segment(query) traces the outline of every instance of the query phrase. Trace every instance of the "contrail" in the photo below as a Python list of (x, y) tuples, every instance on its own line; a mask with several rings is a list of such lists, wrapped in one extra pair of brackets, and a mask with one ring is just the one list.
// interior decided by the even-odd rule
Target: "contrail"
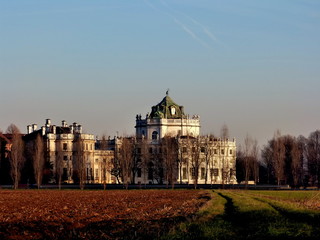
[[(192, 30), (183, 23), (176, 18), (176, 17), (171, 14), (167, 12), (161, 11), (152, 4), (147, 0), (145, 0), (145, 3), (150, 7), (156, 11), (166, 15), (173, 19), (174, 22), (184, 31), (191, 37), (199, 43), (206, 48), (211, 49), (212, 49), (211, 47), (195, 34)], [(165, 3), (166, 2), (161, 1), (162, 3), (166, 8), (170, 10), (169, 6)]]
[(204, 25), (190, 16), (184, 13), (173, 9), (163, 0), (161, 0), (162, 5), (168, 9), (168, 10), (172, 12), (176, 12), (176, 13), (184, 16), (190, 20), (196, 25), (198, 25), (207, 36), (214, 42), (216, 42), (226, 47), (226, 46), (223, 42), (219, 41), (217, 37)]
[(215, 35), (205, 26), (193, 18), (188, 15), (187, 15), (183, 13), (180, 14), (182, 14), (188, 18), (195, 24), (201, 27), (203, 31), (208, 37), (214, 41), (218, 41)]
[(190, 29), (185, 25), (177, 20), (178, 19), (174, 18), (175, 23), (176, 23), (188, 34), (194, 39), (200, 43), (202, 45), (207, 48), (211, 49), (211, 47), (203, 41)]

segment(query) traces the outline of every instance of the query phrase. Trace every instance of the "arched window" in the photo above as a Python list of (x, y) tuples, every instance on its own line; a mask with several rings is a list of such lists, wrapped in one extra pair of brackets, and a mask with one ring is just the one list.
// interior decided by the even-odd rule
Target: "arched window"
[(153, 131), (152, 136), (152, 140), (157, 140), (158, 138), (158, 132), (157, 131)]

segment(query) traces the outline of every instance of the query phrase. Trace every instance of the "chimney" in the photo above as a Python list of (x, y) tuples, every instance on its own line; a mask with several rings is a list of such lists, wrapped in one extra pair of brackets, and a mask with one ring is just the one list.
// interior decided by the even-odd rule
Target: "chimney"
[(67, 124), (65, 120), (62, 120), (62, 127), (67, 127)]
[(46, 129), (43, 125), (41, 128), (42, 132), (43, 137), (46, 133)]
[(37, 124), (32, 124), (32, 131), (35, 131), (37, 128)]
[(46, 126), (50, 126), (51, 124), (51, 120), (50, 119), (46, 119)]
[(74, 132), (74, 128), (73, 125), (68, 126), (70, 127), (70, 131), (72, 135), (73, 134), (76, 132)]
[(53, 134), (56, 134), (56, 127), (57, 126), (53, 125), (52, 130), (53, 130)]
[(82, 126), (80, 125), (78, 125), (78, 131), (81, 135), (82, 133)]
[(29, 125), (27, 127), (27, 134), (31, 134), (33, 132), (32, 127), (33, 126)]

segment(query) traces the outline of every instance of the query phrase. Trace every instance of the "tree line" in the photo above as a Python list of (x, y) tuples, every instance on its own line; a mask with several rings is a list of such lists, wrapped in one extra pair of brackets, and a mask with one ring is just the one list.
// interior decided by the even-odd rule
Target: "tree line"
[(261, 152), (257, 146), (257, 141), (248, 136), (246, 137), (243, 145), (238, 148), (237, 155), (237, 177), (239, 182), (242, 181), (247, 184), (251, 180), (261, 184), (275, 184), (280, 185), (284, 184), (289, 185), (294, 188), (312, 186), (316, 186), (320, 189), (320, 130), (313, 131), (307, 138), (301, 135), (297, 137), (289, 135), (282, 135), (278, 129), (274, 134), (273, 138), (269, 140), (267, 144), (262, 147)]

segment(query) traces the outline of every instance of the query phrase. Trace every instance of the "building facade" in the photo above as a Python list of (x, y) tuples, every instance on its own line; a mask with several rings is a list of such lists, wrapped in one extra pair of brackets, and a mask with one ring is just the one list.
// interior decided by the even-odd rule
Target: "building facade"
[[(45, 125), (38, 129), (36, 124), (34, 124), (27, 126), (27, 134), (24, 139), (35, 139), (36, 135), (40, 134), (43, 138), (45, 149), (45, 155), (46, 159), (53, 167), (53, 175), (56, 176), (60, 163), (62, 170), (62, 181), (66, 183), (74, 183), (74, 179), (75, 171), (79, 171), (79, 162), (83, 162), (82, 167), (85, 172), (85, 183), (112, 183), (112, 180), (110, 176), (110, 163), (113, 156), (113, 152), (106, 149), (96, 149), (96, 140), (93, 134), (87, 134), (82, 132), (82, 126), (76, 123), (69, 125), (63, 119), (61, 126), (52, 125), (50, 119), (47, 119)], [(55, 177), (51, 180), (55, 183)]]
[(79, 163), (83, 164), (82, 168), (85, 173), (85, 183), (105, 184), (116, 183), (157, 184), (181, 183), (196, 184), (231, 184), (236, 183), (236, 142), (227, 138), (223, 139), (212, 136), (204, 136), (200, 134), (200, 117), (196, 115), (190, 116), (184, 113), (184, 107), (175, 103), (168, 94), (156, 105), (151, 108), (151, 112), (143, 119), (140, 114), (136, 116), (136, 136), (127, 138), (121, 137), (96, 139), (93, 134), (83, 133), (82, 126), (75, 123), (69, 125), (63, 120), (60, 127), (52, 124), (50, 119), (46, 119), (46, 124), (38, 129), (36, 124), (27, 126), (27, 134), (24, 139), (34, 139), (40, 134), (44, 140), (46, 160), (53, 166), (52, 172), (55, 177), (52, 182), (56, 182), (58, 172), (62, 170), (62, 181), (66, 183), (77, 183), (76, 174), (79, 169)]
[(151, 113), (146, 115), (147, 116), (143, 119), (140, 114), (136, 116), (136, 137), (139, 138), (144, 137), (149, 140), (153, 140), (156, 141), (166, 136), (166, 135), (175, 136), (181, 135), (182, 136), (190, 136), (195, 137), (199, 136), (200, 132), (200, 119), (198, 115), (193, 115), (190, 119), (189, 115), (184, 114), (184, 107), (177, 104), (167, 94), (160, 103), (152, 107)]
[[(151, 113), (146, 115), (146, 118), (142, 119), (141, 115), (136, 115), (136, 137), (138, 149), (137, 153), (138, 163), (138, 167), (135, 178), (138, 183), (166, 183), (174, 181), (177, 183), (182, 183), (217, 184), (231, 184), (236, 183), (236, 143), (235, 139), (230, 140), (227, 138), (223, 139), (212, 136), (201, 136), (200, 131), (200, 116), (194, 115), (190, 118), (184, 111), (184, 107), (177, 104), (171, 99), (167, 93), (160, 103), (152, 107)], [(172, 138), (170, 145), (177, 147), (170, 147), (173, 156), (168, 155), (169, 148), (166, 143), (166, 138)], [(168, 163), (168, 158), (175, 158), (175, 160), (169, 163), (175, 166), (173, 170)]]

